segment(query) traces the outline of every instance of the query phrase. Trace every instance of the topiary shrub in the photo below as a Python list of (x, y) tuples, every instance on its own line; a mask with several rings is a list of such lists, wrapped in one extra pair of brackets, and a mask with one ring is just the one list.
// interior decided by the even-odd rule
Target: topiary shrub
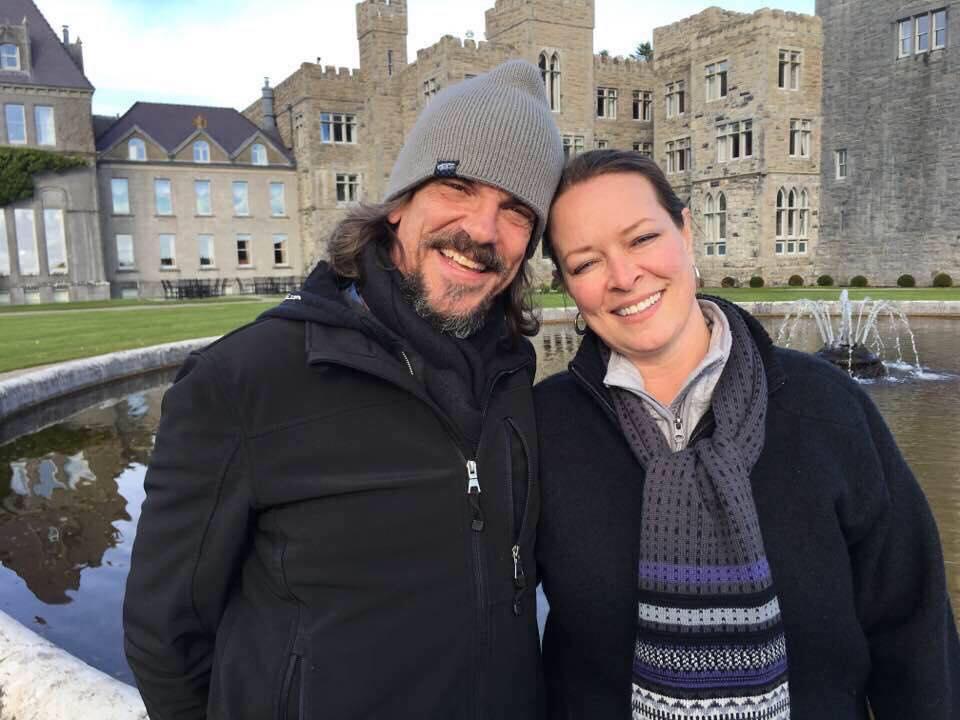
[(943, 287), (951, 287), (953, 283), (952, 277), (946, 273), (938, 273), (933, 280), (933, 286), (942, 288)]
[(802, 277), (798, 275), (794, 274), (789, 277), (788, 281), (788, 285), (792, 287), (801, 287), (804, 285), (804, 281)]
[(834, 281), (832, 276), (824, 274), (819, 276), (816, 281), (817, 285), (821, 287), (830, 287), (834, 285)]
[(762, 288), (764, 285), (764, 279), (759, 276), (752, 276), (749, 281), (749, 286), (752, 288)]
[(728, 276), (721, 279), (721, 288), (735, 288), (738, 284), (736, 279), (732, 277)]
[(897, 280), (897, 286), (904, 288), (911, 288), (915, 287), (916, 283), (915, 279), (912, 275), (908, 274), (904, 274), (899, 276)]
[(855, 275), (850, 280), (850, 286), (859, 288), (868, 287), (868, 281), (866, 277), (861, 275)]
[(34, 193), (33, 176), (43, 172), (61, 172), (71, 169), (86, 166), (88, 161), (81, 157), (65, 155), (31, 148), (0, 147), (0, 207), (16, 202), (32, 198)]

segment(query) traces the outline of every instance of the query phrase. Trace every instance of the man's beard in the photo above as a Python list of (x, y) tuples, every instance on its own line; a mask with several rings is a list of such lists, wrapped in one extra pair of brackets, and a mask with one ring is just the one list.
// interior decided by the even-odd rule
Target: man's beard
[[(470, 337), (482, 328), (495, 299), (495, 293), (488, 294), (472, 309), (463, 313), (443, 312), (430, 303), (423, 273), (418, 268), (407, 274), (401, 274), (401, 290), (403, 298), (412, 306), (417, 315), (428, 322), (435, 331), (461, 339)], [(475, 243), (467, 232), (461, 231), (452, 234), (434, 235), (424, 240), (421, 245), (428, 250), (452, 249), (485, 266), (488, 272), (500, 274), (504, 272), (505, 263), (490, 245)], [(449, 285), (442, 299), (456, 304), (473, 290), (466, 285)]]

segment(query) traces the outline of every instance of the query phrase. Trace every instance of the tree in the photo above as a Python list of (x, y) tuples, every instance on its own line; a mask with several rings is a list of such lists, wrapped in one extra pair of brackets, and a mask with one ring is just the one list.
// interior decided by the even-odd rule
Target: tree
[(653, 48), (651, 42), (647, 41), (638, 44), (635, 51), (631, 55), (632, 58), (639, 61), (652, 61), (653, 57)]
[(609, 56), (609, 51), (605, 49), (603, 49), (599, 51), (599, 55), (604, 58), (608, 58)]

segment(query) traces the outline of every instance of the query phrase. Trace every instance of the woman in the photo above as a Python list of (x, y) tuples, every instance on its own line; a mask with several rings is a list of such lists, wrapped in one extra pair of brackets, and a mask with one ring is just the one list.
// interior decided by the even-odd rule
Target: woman
[(543, 586), (551, 607), (543, 642), (549, 716), (553, 718), (836, 720), (867, 719), (869, 702), (877, 719), (945, 720), (960, 717), (960, 648), (947, 594), (937, 531), (923, 495), (871, 400), (848, 376), (812, 356), (777, 348), (753, 317), (717, 298), (697, 298), (690, 215), (654, 162), (633, 153), (597, 150), (578, 157), (566, 169), (551, 211), (547, 244), (587, 331), (569, 371), (540, 383), (535, 391), (540, 432), (542, 507), (537, 549)]

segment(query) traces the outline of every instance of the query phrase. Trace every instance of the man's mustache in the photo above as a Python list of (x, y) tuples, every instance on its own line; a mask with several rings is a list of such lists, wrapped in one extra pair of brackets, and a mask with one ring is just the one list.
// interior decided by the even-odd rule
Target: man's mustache
[(427, 248), (439, 250), (451, 249), (484, 266), (487, 271), (498, 273), (504, 272), (505, 264), (504, 260), (496, 251), (492, 245), (476, 243), (465, 229), (454, 232), (438, 234), (429, 237), (426, 242)]

